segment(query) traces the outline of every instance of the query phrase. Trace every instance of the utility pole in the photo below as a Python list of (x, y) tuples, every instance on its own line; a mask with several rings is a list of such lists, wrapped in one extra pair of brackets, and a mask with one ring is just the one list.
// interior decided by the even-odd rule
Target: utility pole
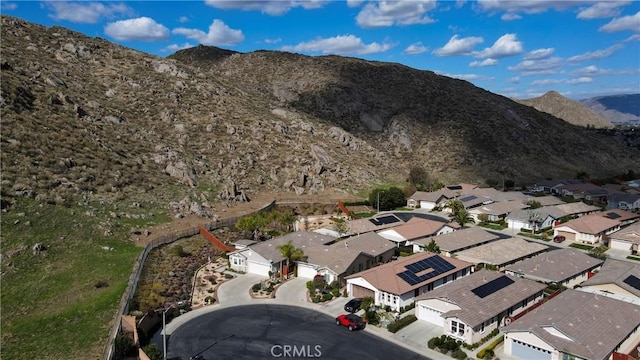
[(170, 310), (174, 308), (174, 305), (170, 305), (167, 309), (164, 310), (162, 315), (163, 325), (162, 331), (163, 335), (163, 356), (164, 360), (168, 359), (167, 358), (167, 350), (166, 331), (166, 313)]

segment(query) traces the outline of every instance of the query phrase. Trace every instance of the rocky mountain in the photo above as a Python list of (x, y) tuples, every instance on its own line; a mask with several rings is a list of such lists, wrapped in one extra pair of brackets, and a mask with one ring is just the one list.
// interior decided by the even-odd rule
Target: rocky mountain
[(624, 94), (620, 95), (616, 95), (597, 97), (581, 100), (580, 102), (587, 107), (610, 120), (613, 123), (619, 125), (631, 125), (640, 126), (640, 94)]
[(48, 28), (3, 15), (1, 48), (2, 190), (3, 202), (17, 196), (31, 196), (50, 203), (67, 203), (78, 199), (107, 197), (116, 199), (144, 197), (174, 203), (188, 196), (197, 200), (196, 210), (206, 216), (209, 203), (220, 201), (242, 201), (261, 191), (288, 191), (294, 194), (321, 193), (324, 189), (365, 190), (375, 183), (403, 183), (412, 167), (423, 166), (435, 180), (490, 183), (505, 176), (521, 183), (547, 177), (572, 176), (581, 169), (594, 176), (625, 172), (637, 165), (640, 150), (630, 148), (614, 138), (576, 126), (465, 82), (395, 64), (332, 56), (313, 57), (274, 51), (242, 53), (202, 46), (182, 51), (163, 59), (58, 27)]
[(515, 100), (521, 103), (535, 108), (540, 111), (548, 113), (571, 124), (585, 127), (589, 126), (597, 128), (609, 128), (614, 125), (606, 118), (581, 104), (580, 102), (569, 99), (554, 91), (550, 91), (537, 98)]

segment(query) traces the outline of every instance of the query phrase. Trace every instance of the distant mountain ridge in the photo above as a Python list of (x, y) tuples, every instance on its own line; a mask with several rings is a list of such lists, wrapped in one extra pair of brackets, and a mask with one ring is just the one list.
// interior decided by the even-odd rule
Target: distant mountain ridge
[(626, 94), (596, 97), (580, 100), (581, 103), (592, 110), (606, 118), (614, 124), (619, 125), (631, 125), (640, 126), (640, 93), (636, 94)]
[(583, 105), (579, 102), (567, 98), (555, 91), (549, 91), (542, 96), (529, 99), (515, 100), (526, 105), (531, 106), (540, 111), (548, 113), (566, 121), (571, 124), (585, 127), (590, 126), (598, 128), (608, 128), (614, 126), (608, 119)]

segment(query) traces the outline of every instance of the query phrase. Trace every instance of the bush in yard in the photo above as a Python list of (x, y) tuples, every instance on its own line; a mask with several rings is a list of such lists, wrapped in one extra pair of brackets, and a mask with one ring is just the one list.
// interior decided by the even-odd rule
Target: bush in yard
[(312, 302), (315, 303), (319, 303), (320, 301), (320, 296), (315, 296), (313, 297), (312, 298)]
[(409, 315), (396, 321), (388, 325), (387, 329), (391, 332), (394, 333), (414, 322), (417, 321), (417, 317), (414, 315)]
[(368, 310), (365, 315), (367, 322), (368, 323), (374, 325), (378, 324), (378, 319), (376, 311)]
[(338, 297), (340, 296), (340, 292), (339, 289), (335, 288), (331, 291), (331, 293), (333, 296), (334, 297)]
[(116, 336), (114, 344), (115, 346), (115, 350), (114, 359), (123, 359), (133, 354), (135, 350), (135, 346), (131, 337), (125, 334), (120, 334)]
[(252, 290), (253, 292), (257, 292), (261, 290), (262, 286), (261, 283), (257, 283), (252, 286)]
[(373, 298), (374, 297), (364, 297), (362, 300), (360, 308), (364, 310), (368, 310), (375, 302)]
[(447, 337), (443, 345), (446, 348), (453, 351), (459, 349), (460, 345), (458, 344), (456, 340), (450, 337)]
[(149, 359), (154, 360), (161, 360), (163, 359), (163, 355), (161, 351), (156, 344), (149, 344), (142, 349), (149, 358)]
[(329, 293), (322, 295), (322, 300), (323, 302), (328, 301), (333, 299), (333, 295)]
[(430, 349), (434, 349), (442, 344), (442, 341), (440, 337), (433, 337), (435, 338), (431, 338), (428, 342), (428, 346)]
[(458, 350), (453, 351), (451, 355), (454, 358), (460, 360), (464, 360), (467, 358), (467, 354), (462, 350), (460, 349), (456, 349)]

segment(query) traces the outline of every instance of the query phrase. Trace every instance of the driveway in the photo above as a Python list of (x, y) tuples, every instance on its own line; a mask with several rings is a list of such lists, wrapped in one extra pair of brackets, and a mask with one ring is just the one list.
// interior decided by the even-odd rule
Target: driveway
[(287, 281), (278, 287), (276, 291), (275, 296), (276, 302), (281, 303), (286, 303), (292, 305), (305, 305), (307, 302), (307, 293), (306, 282), (311, 279), (297, 277)]
[(218, 303), (223, 306), (230, 306), (249, 304), (252, 300), (249, 292), (252, 286), (257, 283), (266, 279), (268, 277), (248, 273), (239, 275), (230, 281), (225, 282), (220, 285), (217, 290)]
[[(425, 321), (418, 320), (400, 330), (396, 333), (391, 333), (385, 330), (386, 336), (393, 340), (406, 346), (426, 356), (431, 359), (451, 360), (452, 358), (442, 354), (437, 351), (429, 349), (427, 345), (428, 340), (432, 338), (441, 336), (443, 332), (442, 328), (428, 323)], [(470, 350), (462, 349), (471, 357), (473, 356)]]

